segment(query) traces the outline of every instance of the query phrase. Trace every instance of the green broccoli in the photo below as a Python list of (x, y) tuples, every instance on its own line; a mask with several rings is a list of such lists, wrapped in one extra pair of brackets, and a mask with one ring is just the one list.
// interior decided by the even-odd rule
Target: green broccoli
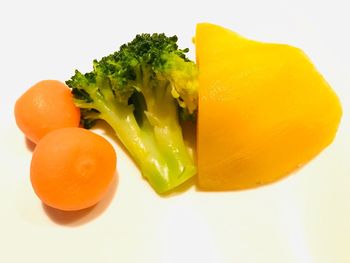
[(163, 34), (140, 34), (131, 42), (120, 47), (120, 50), (93, 63), (93, 72), (83, 74), (76, 70), (74, 76), (65, 83), (71, 88), (75, 103), (81, 109), (83, 125), (87, 128), (91, 127), (95, 120), (101, 119), (107, 122), (114, 130), (140, 169), (143, 175), (158, 193), (164, 193), (178, 186), (196, 174), (196, 166), (192, 157), (184, 142), (179, 118), (194, 119), (197, 107), (197, 84), (198, 70), (196, 64), (186, 57), (187, 49), (179, 49), (176, 36), (168, 37)]

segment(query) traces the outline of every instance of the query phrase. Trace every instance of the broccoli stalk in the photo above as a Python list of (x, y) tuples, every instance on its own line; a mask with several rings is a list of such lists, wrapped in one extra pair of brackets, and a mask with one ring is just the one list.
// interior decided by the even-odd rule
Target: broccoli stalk
[(75, 103), (81, 110), (84, 127), (91, 127), (95, 120), (101, 119), (107, 122), (114, 130), (120, 140), (124, 145), (144, 176), (158, 193), (164, 193), (178, 186), (196, 174), (196, 168), (193, 158), (184, 142), (179, 116), (194, 117), (197, 106), (197, 79), (198, 71), (196, 65), (184, 56), (188, 50), (178, 49), (176, 36), (167, 38), (164, 34), (142, 34), (136, 36), (132, 42), (121, 46), (120, 50), (93, 63), (93, 71), (85, 74), (76, 71), (74, 76), (65, 83), (72, 89)]

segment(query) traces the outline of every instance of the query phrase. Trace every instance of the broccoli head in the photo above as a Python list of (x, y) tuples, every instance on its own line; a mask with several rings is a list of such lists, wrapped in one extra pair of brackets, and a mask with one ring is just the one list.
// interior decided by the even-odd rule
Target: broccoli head
[(185, 56), (189, 49), (179, 49), (176, 36), (168, 37), (163, 34), (140, 34), (135, 37), (133, 41), (121, 46), (118, 51), (99, 60), (93, 61), (93, 71), (83, 74), (76, 70), (74, 75), (66, 83), (71, 88), (75, 103), (81, 109), (82, 117), (82, 123), (86, 128), (90, 128), (96, 120), (101, 119), (107, 122), (114, 130), (120, 140), (124, 145), (144, 176), (158, 193), (166, 192), (178, 186), (196, 174), (196, 168), (193, 158), (184, 142), (180, 123), (180, 119), (194, 119), (196, 115), (197, 103), (198, 70), (196, 65)]

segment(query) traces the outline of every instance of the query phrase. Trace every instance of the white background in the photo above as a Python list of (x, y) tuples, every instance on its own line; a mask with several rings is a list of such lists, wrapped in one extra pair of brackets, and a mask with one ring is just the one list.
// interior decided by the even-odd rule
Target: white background
[[(103, 1), (0, 1), (0, 118), (1, 122), (0, 139), (0, 262), (85, 262), (194, 262), (287, 263), (291, 262), (350, 263), (350, 126), (349, 122), (350, 104), (350, 18), (348, 1), (335, 0), (327, 1), (286, 0), (242, 1)], [(106, 199), (92, 210), (68, 215), (44, 208), (32, 191), (29, 180), (29, 170), (31, 151), (27, 148), (24, 138), (15, 125), (13, 114), (14, 102), (24, 91), (36, 82), (43, 79), (65, 80), (71, 76), (75, 67), (84, 72), (90, 69), (92, 60), (112, 52), (121, 44), (132, 39), (135, 34), (143, 32), (164, 32), (168, 34), (178, 34), (181, 47), (190, 47), (193, 55), (194, 48), (191, 42), (196, 23), (205, 21), (215, 23), (232, 29), (249, 38), (266, 41), (288, 43), (303, 48), (341, 98), (344, 114), (336, 141), (313, 161), (299, 172), (277, 183), (254, 190), (224, 193), (200, 193), (193, 187), (178, 195), (166, 198), (155, 195), (128, 158), (117, 145), (119, 183), (116, 191), (112, 189)]]

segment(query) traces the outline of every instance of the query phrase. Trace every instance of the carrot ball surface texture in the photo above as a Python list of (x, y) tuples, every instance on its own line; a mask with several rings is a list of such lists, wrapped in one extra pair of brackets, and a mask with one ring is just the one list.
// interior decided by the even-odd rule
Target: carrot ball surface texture
[(116, 154), (114, 149), (108, 141), (99, 135), (87, 130), (80, 128), (62, 128), (54, 131), (45, 136), (37, 145), (33, 154), (30, 171), (31, 182), (35, 192), (42, 201), (47, 205), (54, 208), (68, 211), (84, 209), (93, 206), (101, 200), (107, 191), (115, 175), (116, 163)]
[(49, 132), (59, 128), (72, 127), (78, 127), (80, 120), (80, 110), (74, 105), (72, 95), (70, 90), (64, 83), (54, 80), (46, 80), (39, 82), (26, 91), (16, 102), (15, 107), (15, 116), (17, 125), (27, 138), (36, 143)]

